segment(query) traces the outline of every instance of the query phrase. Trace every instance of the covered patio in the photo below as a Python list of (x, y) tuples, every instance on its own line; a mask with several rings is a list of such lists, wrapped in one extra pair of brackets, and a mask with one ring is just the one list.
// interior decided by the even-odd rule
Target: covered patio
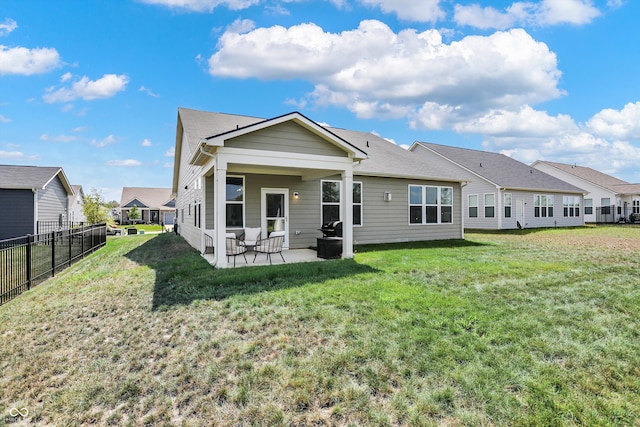
[[(245, 262), (245, 259), (242, 255), (236, 256), (235, 265), (236, 268), (245, 267), (258, 266), (279, 265), (295, 263), (326, 261), (324, 259), (317, 257), (317, 252), (312, 249), (289, 249), (282, 252), (285, 262), (283, 262), (281, 257), (275, 253), (271, 259), (271, 265), (265, 254), (259, 254), (255, 258), (255, 252), (249, 251), (245, 254), (247, 262)], [(212, 265), (215, 265), (216, 259), (213, 253), (206, 253), (201, 255)], [(234, 260), (231, 258), (226, 266), (232, 268), (234, 267)]]

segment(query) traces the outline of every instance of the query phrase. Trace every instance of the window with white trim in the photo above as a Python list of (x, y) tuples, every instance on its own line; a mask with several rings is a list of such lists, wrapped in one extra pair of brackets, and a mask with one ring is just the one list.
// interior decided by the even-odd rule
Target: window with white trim
[(453, 187), (448, 187), (413, 185), (408, 185), (409, 197), (409, 224), (433, 224), (452, 223), (453, 199)]
[(553, 217), (553, 205), (554, 195), (545, 195), (535, 194), (534, 197), (534, 217)]
[(470, 218), (477, 218), (478, 216), (478, 195), (473, 194), (475, 195), (469, 195), (468, 198), (468, 214)]
[(564, 217), (576, 217), (580, 216), (580, 197), (576, 196), (563, 196), (563, 213)]
[(584, 198), (584, 213), (585, 215), (589, 215), (593, 214), (593, 199), (589, 198), (589, 199)]
[(353, 182), (353, 226), (363, 226), (363, 217), (362, 194), (362, 188), (363, 190), (362, 182)]
[(636, 214), (640, 214), (640, 200), (633, 200), (632, 203), (632, 213)]
[(244, 228), (244, 223), (245, 202), (244, 197), (244, 176), (227, 176), (226, 181), (226, 226), (229, 228)]
[(512, 194), (510, 193), (504, 193), (503, 197), (504, 201), (504, 218), (511, 218), (512, 208)]
[(321, 206), (322, 224), (334, 221), (339, 221), (341, 218), (340, 212), (341, 192), (341, 181), (327, 180), (323, 180), (321, 183)]
[(610, 198), (601, 198), (601, 214), (606, 215), (610, 215), (611, 213), (611, 203)]
[(488, 193), (484, 194), (484, 217), (487, 218), (494, 218), (495, 216), (495, 194), (493, 193)]

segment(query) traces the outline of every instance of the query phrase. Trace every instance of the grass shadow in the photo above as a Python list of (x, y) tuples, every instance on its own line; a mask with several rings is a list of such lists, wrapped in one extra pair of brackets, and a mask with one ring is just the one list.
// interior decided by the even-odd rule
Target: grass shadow
[(455, 248), (487, 246), (491, 244), (470, 241), (462, 239), (451, 239), (449, 240), (420, 241), (389, 243), (377, 244), (357, 245), (355, 249), (357, 253), (363, 253), (375, 251), (394, 250), (430, 249)]
[(126, 254), (127, 258), (139, 264), (148, 266), (155, 271), (155, 282), (153, 298), (153, 310), (162, 309), (177, 305), (187, 305), (197, 300), (221, 300), (237, 295), (246, 295), (301, 286), (311, 283), (319, 283), (332, 279), (366, 273), (376, 272), (375, 268), (359, 264), (353, 260), (335, 260), (323, 262), (296, 263), (228, 269), (215, 269), (193, 248), (181, 237), (170, 233), (164, 233), (153, 238)]

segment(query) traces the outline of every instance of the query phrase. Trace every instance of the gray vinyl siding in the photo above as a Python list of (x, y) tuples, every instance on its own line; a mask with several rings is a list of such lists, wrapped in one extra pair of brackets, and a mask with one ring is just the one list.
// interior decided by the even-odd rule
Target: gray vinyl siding
[[(516, 228), (516, 224), (517, 218), (515, 217), (516, 211), (517, 200), (522, 200), (524, 204), (525, 220), (523, 226), (525, 228), (544, 228), (559, 227), (584, 226), (584, 210), (582, 196), (574, 194), (569, 194), (545, 192), (511, 191), (506, 191), (512, 193), (512, 218), (503, 220), (503, 229)], [(553, 211), (553, 217), (534, 217), (534, 194), (552, 196), (554, 200)], [(563, 206), (563, 196), (575, 196), (580, 197), (581, 201), (580, 210), (580, 216), (576, 217), (564, 217)]]
[(286, 122), (276, 126), (243, 135), (229, 140), (225, 142), (225, 147), (262, 150), (266, 151), (296, 153), (320, 155), (346, 157), (347, 153), (342, 149), (329, 143), (318, 135), (314, 134), (294, 123)]
[(0, 240), (34, 233), (34, 193), (30, 190), (0, 189)]
[[(459, 183), (388, 178), (355, 176), (354, 181), (362, 182), (363, 212), (363, 226), (354, 226), (354, 244), (368, 244), (415, 241), (457, 239), (463, 238), (462, 234), (460, 209), (461, 203), (461, 188)], [(427, 224), (421, 225), (409, 224), (408, 186), (414, 184), (440, 186), (453, 188), (453, 218), (451, 224)], [(392, 200), (387, 202), (382, 199), (385, 192), (391, 192)]]
[[(503, 200), (498, 198), (503, 196), (498, 193), (498, 189), (492, 184), (486, 181), (476, 177), (475, 181), (468, 184), (463, 190), (463, 214), (465, 217), (465, 228), (470, 229), (498, 229), (498, 218), (502, 213), (500, 207)], [(485, 201), (484, 194), (495, 194), (495, 216), (492, 218), (485, 218)], [(478, 214), (477, 218), (473, 218), (469, 217), (469, 195), (478, 195)]]
[(61, 181), (57, 175), (56, 177), (49, 182), (45, 188), (37, 192), (37, 221), (58, 221), (61, 214), (65, 215), (65, 220), (68, 209), (68, 194)]
[[(194, 226), (195, 207), (196, 201), (204, 201), (204, 189), (209, 180), (199, 178), (206, 169), (200, 166), (196, 166), (189, 164), (187, 160), (191, 157), (190, 146), (186, 133), (184, 134), (181, 149), (180, 157), (182, 161), (179, 172), (176, 201), (178, 233), (197, 250), (202, 250), (202, 229)], [(201, 224), (203, 228), (207, 225), (205, 216), (203, 214)], [(206, 212), (203, 206), (202, 212)], [(196, 185), (199, 181), (201, 186)], [(211, 186), (213, 189), (213, 184), (211, 181)]]

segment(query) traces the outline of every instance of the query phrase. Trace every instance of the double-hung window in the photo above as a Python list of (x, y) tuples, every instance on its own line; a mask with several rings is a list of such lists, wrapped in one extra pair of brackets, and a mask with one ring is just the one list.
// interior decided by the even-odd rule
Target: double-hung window
[(353, 226), (363, 226), (363, 217), (362, 194), (362, 182), (353, 182)]
[(226, 179), (226, 226), (229, 228), (243, 228), (244, 226), (244, 177), (228, 176)]
[(488, 194), (484, 194), (484, 214), (485, 218), (494, 218), (495, 216), (495, 194), (493, 193), (486, 193)]
[(564, 217), (575, 217), (580, 216), (579, 210), (580, 208), (580, 198), (577, 196), (563, 196), (563, 213)]
[(633, 209), (632, 213), (637, 214), (639, 214), (640, 212), (640, 200), (633, 200), (632, 205), (632, 209)]
[(413, 185), (409, 185), (409, 224), (439, 224), (452, 222), (453, 202), (453, 187), (448, 187)]
[(585, 215), (589, 215), (593, 214), (593, 199), (589, 198), (589, 199), (584, 198), (584, 211)]
[(553, 195), (543, 195), (535, 194), (534, 197), (534, 217), (553, 217), (553, 203), (554, 199)]
[(510, 193), (504, 193), (503, 197), (504, 201), (504, 218), (511, 218), (512, 206), (512, 194)]
[[(337, 180), (322, 180), (321, 187), (322, 225), (329, 222), (341, 220), (341, 181)], [(354, 226), (363, 226), (363, 202), (362, 191), (363, 187), (362, 182), (353, 182), (352, 192), (353, 191), (352, 213)]]
[(468, 214), (470, 218), (477, 218), (478, 216), (478, 195), (473, 194), (475, 195), (469, 195), (468, 198)]
[(601, 198), (601, 214), (606, 215), (610, 215), (611, 213), (611, 203), (610, 198)]

